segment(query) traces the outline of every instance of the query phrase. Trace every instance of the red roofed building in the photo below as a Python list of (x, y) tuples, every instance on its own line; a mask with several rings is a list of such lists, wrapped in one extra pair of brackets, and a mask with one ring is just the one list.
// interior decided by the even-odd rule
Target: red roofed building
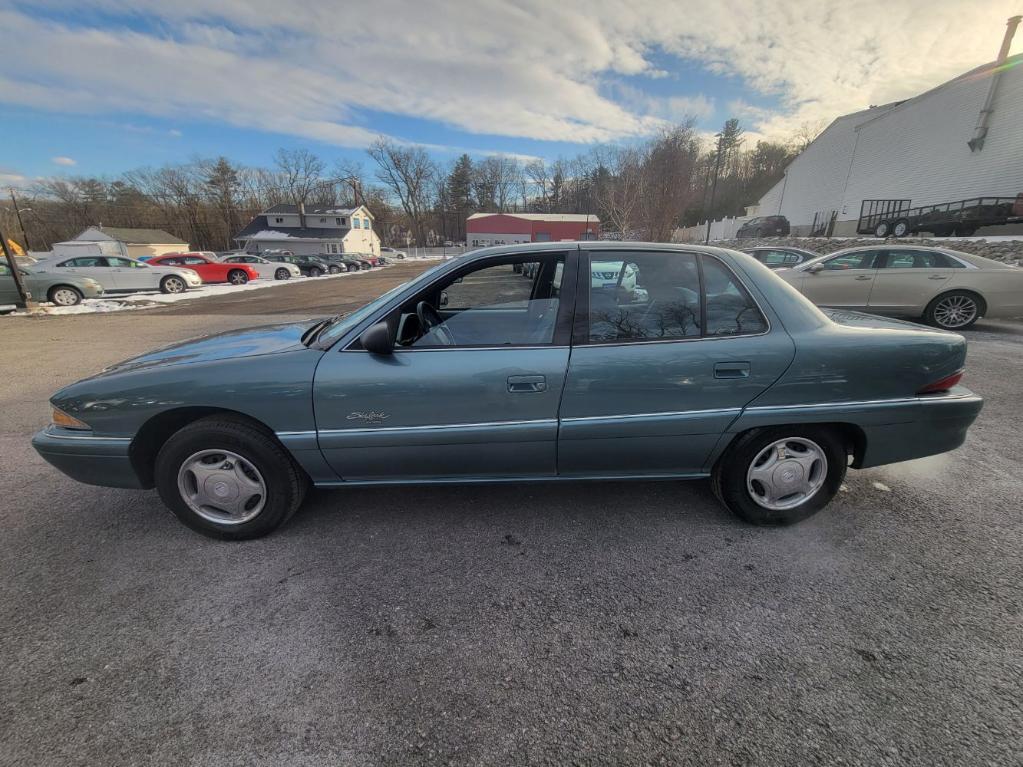
[(574, 214), (492, 213), (476, 213), (467, 218), (467, 245), (471, 247), (518, 243), (593, 240), (598, 238), (600, 221), (595, 215)]

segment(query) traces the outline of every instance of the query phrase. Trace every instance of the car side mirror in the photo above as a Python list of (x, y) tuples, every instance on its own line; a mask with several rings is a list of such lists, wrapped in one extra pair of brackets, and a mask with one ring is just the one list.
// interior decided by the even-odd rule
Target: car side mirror
[(444, 307), (448, 305), (448, 295), (446, 291), (442, 291), (440, 295), (439, 302), (439, 307)]
[(821, 264), (814, 264), (807, 269), (808, 272), (812, 274), (816, 274), (823, 270), (824, 266)]
[(389, 325), (386, 321), (381, 321), (367, 328), (360, 336), (360, 341), (364, 349), (374, 354), (385, 355), (389, 355), (393, 352), (394, 342)]

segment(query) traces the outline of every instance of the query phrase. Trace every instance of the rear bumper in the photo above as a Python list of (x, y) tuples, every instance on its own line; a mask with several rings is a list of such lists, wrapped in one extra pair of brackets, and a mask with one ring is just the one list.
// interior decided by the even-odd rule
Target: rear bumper
[(863, 426), (866, 439), (865, 449), (855, 464), (855, 468), (865, 468), (931, 456), (954, 450), (964, 443), (968, 429), (979, 414), (983, 406), (983, 399), (964, 387), (955, 387), (952, 391), (938, 395), (917, 397), (913, 421), (901, 423)]
[(112, 487), (140, 489), (144, 487), (133, 468), (129, 454), (131, 438), (99, 437), (50, 426), (34, 435), (31, 443), (41, 457), (70, 478), (88, 484)]

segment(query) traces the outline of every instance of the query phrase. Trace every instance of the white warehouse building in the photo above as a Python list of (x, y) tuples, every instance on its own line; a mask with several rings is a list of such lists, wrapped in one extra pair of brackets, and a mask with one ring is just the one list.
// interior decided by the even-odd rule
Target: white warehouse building
[[(788, 166), (782, 179), (747, 212), (756, 216), (785, 215), (796, 235), (825, 234), (830, 225), (835, 236), (855, 235), (864, 200), (901, 201), (909, 207), (934, 205), (979, 197), (1014, 197), (1023, 192), (1023, 54), (981, 66), (918, 96), (839, 117)], [(990, 227), (981, 233), (1021, 232), (1023, 225), (1010, 223), (998, 229)]]

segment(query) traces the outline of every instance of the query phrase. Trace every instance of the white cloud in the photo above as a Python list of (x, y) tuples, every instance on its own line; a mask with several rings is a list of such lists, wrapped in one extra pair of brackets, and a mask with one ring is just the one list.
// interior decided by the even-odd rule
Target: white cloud
[(70, 157), (64, 156), (56, 156), (51, 158), (51, 162), (56, 165), (69, 167), (77, 165), (77, 161)]
[[(377, 136), (366, 113), (374, 111), (430, 119), (464, 132), (546, 140), (597, 142), (648, 134), (666, 121), (689, 115), (707, 118), (713, 113), (713, 96), (686, 91), (687, 83), (678, 80), (678, 93), (662, 98), (618, 85), (623, 77), (664, 78), (671, 65), (661, 56), (651, 64), (652, 50), (702, 63), (708, 70), (736, 78), (752, 91), (775, 97), (781, 106), (773, 111), (746, 109), (742, 114), (749, 130), (771, 137), (788, 136), (800, 125), (917, 93), (992, 58), (1017, 0), (982, 0), (965, 13), (962, 0), (858, 0), (841, 4), (816, 0), (632, 1), (626, 6), (606, 0), (521, 1), (485, 0), (455, 4), (441, 0), (378, 0), (368, 12), (353, 12), (335, 4), (280, 0), (230, 4), (230, 11), (211, 10), (207, 0), (84, 0), (73, 7), (103, 11), (96, 18), (131, 18), (133, 26), (81, 27), (37, 18), (0, 0), (0, 20), (11, 54), (0, 59), (0, 102), (56, 111), (218, 121), (360, 148)], [(33, 7), (56, 11), (72, 7), (70, 0), (35, 0)], [(138, 32), (139, 19), (151, 21), (152, 33)]]

